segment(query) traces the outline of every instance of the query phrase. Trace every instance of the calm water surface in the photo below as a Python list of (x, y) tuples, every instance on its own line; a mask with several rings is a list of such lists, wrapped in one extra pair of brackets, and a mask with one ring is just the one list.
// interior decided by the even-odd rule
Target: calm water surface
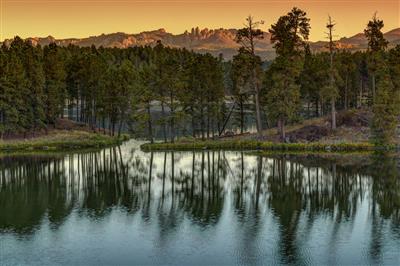
[(332, 157), (309, 155), (262, 155), (239, 152), (214, 151), (194, 152), (142, 153), (135, 142), (131, 141), (120, 147), (93, 152), (57, 155), (15, 156), (0, 156), (0, 265), (102, 265), (151, 264), (188, 265), (295, 264), (329, 265), (344, 264), (358, 265), (373, 264), (400, 265), (400, 161), (398, 155), (345, 155)]

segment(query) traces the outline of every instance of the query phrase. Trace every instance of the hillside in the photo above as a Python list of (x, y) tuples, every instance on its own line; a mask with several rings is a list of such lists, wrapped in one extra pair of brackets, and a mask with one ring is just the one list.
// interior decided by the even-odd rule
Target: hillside
[[(197, 27), (180, 34), (173, 34), (168, 32), (164, 29), (160, 29), (152, 31), (143, 32), (136, 34), (129, 34), (120, 32), (96, 36), (92, 36), (85, 38), (56, 39), (51, 36), (41, 38), (37, 37), (29, 38), (34, 45), (40, 44), (41, 46), (54, 42), (62, 46), (66, 46), (71, 44), (84, 47), (94, 45), (97, 47), (108, 47), (125, 48), (135, 46), (153, 45), (160, 39), (164, 45), (177, 48), (184, 48), (202, 53), (210, 53), (216, 56), (222, 53), (226, 59), (230, 59), (236, 53), (239, 46), (235, 41), (236, 29), (200, 29)], [(336, 42), (339, 48), (354, 50), (362, 50), (367, 48), (367, 42), (363, 33), (360, 33), (348, 38), (342, 38)], [(275, 55), (273, 47), (270, 41), (270, 34), (265, 31), (263, 39), (257, 42), (256, 51), (263, 59), (272, 59)], [(400, 27), (384, 34), (385, 38), (390, 42), (390, 47), (400, 43)], [(317, 51), (322, 51), (327, 49), (327, 41), (319, 41), (317, 42), (310, 42), (312, 50)], [(9, 44), (11, 40), (5, 40), (5, 44)]]

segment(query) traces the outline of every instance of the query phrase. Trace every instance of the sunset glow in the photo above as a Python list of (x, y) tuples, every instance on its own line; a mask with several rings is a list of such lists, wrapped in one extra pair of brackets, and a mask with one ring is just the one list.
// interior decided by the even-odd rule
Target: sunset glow
[(57, 38), (84, 37), (105, 33), (120, 32), (135, 33), (143, 31), (164, 28), (169, 32), (176, 33), (181, 33), (188, 29), (198, 26), (202, 28), (236, 28), (241, 27), (245, 17), (251, 13), (255, 18), (266, 21), (263, 31), (294, 6), (298, 6), (306, 11), (311, 19), (311, 41), (325, 39), (325, 24), (329, 13), (337, 23), (336, 32), (337, 38), (353, 35), (362, 31), (368, 21), (375, 12), (385, 21), (385, 32), (400, 26), (399, 0), (348, 1), (338, 0), (281, 1), (269, 0), (251, 0), (247, 1), (239, 0), (163, 0), (114, 0), (2, 0), (1, 20), (2, 24), (1, 38), (11, 38), (16, 35), (24, 37), (52, 35)]

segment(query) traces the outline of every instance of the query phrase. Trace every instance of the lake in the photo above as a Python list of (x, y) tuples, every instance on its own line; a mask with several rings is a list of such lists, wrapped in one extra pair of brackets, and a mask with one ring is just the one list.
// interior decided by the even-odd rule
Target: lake
[(273, 264), (354, 265), (377, 264), (400, 265), (400, 158), (398, 154), (311, 155), (269, 154), (233, 151), (166, 152), (146, 153), (140, 151), (138, 142), (132, 140), (119, 147), (96, 151), (62, 154), (44, 154), (9, 156), (0, 156), (0, 265), (146, 265), (212, 265)]

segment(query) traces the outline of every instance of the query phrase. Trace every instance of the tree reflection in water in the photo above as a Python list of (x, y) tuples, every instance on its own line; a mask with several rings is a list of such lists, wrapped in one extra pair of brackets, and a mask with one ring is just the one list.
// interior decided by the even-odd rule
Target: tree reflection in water
[(271, 224), (268, 217), (273, 220), (276, 236), (275, 252), (279, 254), (280, 263), (308, 264), (305, 248), (313, 242), (314, 233), (321, 219), (326, 220), (325, 236), (333, 255), (342, 237), (354, 230), (354, 222), (363, 203), (367, 201), (370, 236), (369, 255), (374, 263), (381, 262), (384, 242), (387, 235), (400, 242), (400, 182), (398, 157), (390, 155), (354, 156), (313, 156), (275, 155), (265, 156), (223, 151), (144, 153), (136, 149), (115, 147), (99, 151), (64, 155), (8, 156), (0, 158), (0, 234), (11, 233), (28, 237), (33, 235), (46, 219), (53, 230), (57, 230), (73, 212), (92, 220), (104, 219), (117, 209), (129, 215), (139, 215), (143, 222), (155, 221), (160, 229), (158, 242), (160, 247), (168, 245), (168, 241), (186, 220), (204, 230), (217, 226), (225, 211), (231, 213), (238, 226), (236, 237), (240, 239), (239, 247), (241, 263), (255, 263), (259, 256), (256, 245), (263, 241), (261, 236), (266, 224)]

